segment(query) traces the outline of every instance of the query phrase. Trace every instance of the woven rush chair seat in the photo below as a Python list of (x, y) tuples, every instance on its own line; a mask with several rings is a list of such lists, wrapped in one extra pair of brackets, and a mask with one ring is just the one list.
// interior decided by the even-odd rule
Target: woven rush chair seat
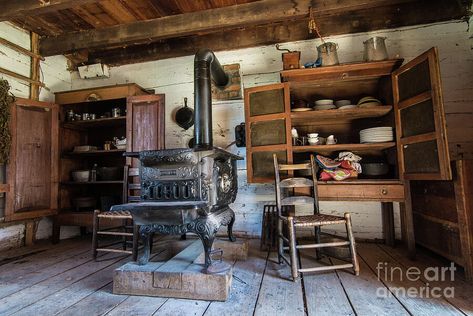
[(100, 212), (97, 216), (100, 218), (107, 218), (126, 219), (132, 219), (132, 216), (130, 212), (128, 211), (121, 211), (113, 212), (108, 211), (104, 212)]
[(293, 218), (294, 224), (294, 225), (299, 227), (310, 226), (318, 226), (327, 225), (342, 224), (346, 223), (346, 221), (344, 217), (337, 216), (324, 214), (315, 214), (313, 215), (297, 216)]

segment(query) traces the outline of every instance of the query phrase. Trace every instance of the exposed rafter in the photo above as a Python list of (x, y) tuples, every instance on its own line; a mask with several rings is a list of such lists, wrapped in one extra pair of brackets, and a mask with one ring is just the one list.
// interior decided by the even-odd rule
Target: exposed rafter
[(250, 3), (165, 17), (115, 26), (111, 27), (65, 34), (54, 37), (46, 37), (41, 40), (41, 53), (45, 56), (68, 53), (82, 49), (102, 49), (108, 47), (133, 45), (154, 42), (160, 40), (192, 35), (199, 35), (238, 28), (299, 19), (307, 17), (309, 5), (315, 8), (316, 16), (338, 15), (342, 12), (372, 8), (399, 3), (413, 2), (413, 0), (346, 0), (342, 1), (320, 0), (264, 0)]
[[(120, 65), (189, 55), (193, 55), (199, 47), (211, 47), (215, 51), (229, 50), (314, 38), (308, 33), (307, 20), (273, 23), (269, 25), (256, 26), (203, 35), (199, 35), (168, 39), (153, 43), (136, 45), (89, 52), (88, 63), (103, 62), (112, 65)], [(466, 13), (464, 6), (453, 6), (440, 0), (435, 1), (424, 0), (413, 3), (396, 4), (362, 10), (350, 11), (332, 16), (321, 16), (318, 20), (322, 34), (327, 36), (372, 31), (381, 29), (429, 23), (460, 18)], [(316, 50), (314, 45), (313, 58), (316, 58)], [(431, 10), (425, 10), (425, 5), (429, 5)], [(363, 43), (359, 43), (361, 51)]]

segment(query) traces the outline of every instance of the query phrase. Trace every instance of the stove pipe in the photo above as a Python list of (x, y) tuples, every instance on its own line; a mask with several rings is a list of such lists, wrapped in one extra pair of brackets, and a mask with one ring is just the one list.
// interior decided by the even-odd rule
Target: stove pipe
[(212, 104), (211, 81), (212, 78), (217, 88), (222, 88), (226, 86), (228, 82), (228, 76), (212, 51), (208, 49), (201, 49), (195, 54), (194, 65), (194, 120), (195, 124), (194, 126), (195, 150), (205, 150), (213, 148), (212, 127)]

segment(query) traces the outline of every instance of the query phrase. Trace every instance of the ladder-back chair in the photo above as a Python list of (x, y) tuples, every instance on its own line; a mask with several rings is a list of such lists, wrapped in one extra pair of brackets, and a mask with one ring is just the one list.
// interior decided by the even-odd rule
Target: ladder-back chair
[[(298, 278), (300, 273), (352, 268), (356, 276), (359, 274), (359, 267), (351, 223), (351, 218), (349, 213), (345, 213), (343, 217), (339, 216), (320, 214), (317, 190), (316, 164), (313, 155), (311, 155), (310, 163), (292, 164), (278, 164), (277, 155), (273, 153), (275, 176), (276, 200), (278, 216), (278, 259), (279, 263), (286, 262), (291, 268), (291, 274), (294, 281)], [(299, 268), (298, 258), (297, 253), (299, 249), (306, 249), (315, 248), (318, 257), (318, 249), (325, 247), (336, 247), (339, 246), (349, 246), (351, 257), (351, 263), (309, 268)], [(320, 243), (320, 227), (326, 225), (333, 225), (336, 224), (345, 224), (347, 233), (347, 241), (324, 243)], [(296, 238), (296, 229), (301, 227), (314, 227), (315, 231), (315, 243), (306, 245), (297, 245)], [(313, 205), (313, 215), (296, 216), (294, 212), (283, 213), (283, 210), (289, 208), (300, 205)], [(281, 180), (280, 172), (292, 172), (296, 170), (310, 170), (311, 175), (310, 179), (302, 177), (292, 177)], [(290, 194), (297, 188), (310, 188), (311, 194), (307, 196)], [(283, 224), (287, 224), (288, 236), (283, 236)], [(284, 250), (289, 250), (290, 257), (288, 260), (284, 255)]]

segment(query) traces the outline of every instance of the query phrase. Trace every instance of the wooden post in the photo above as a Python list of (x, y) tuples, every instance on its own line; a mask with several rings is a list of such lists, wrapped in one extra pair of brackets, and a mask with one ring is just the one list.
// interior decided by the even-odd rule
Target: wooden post
[[(40, 60), (36, 55), (40, 53), (39, 52), (39, 35), (33, 32), (31, 32), (31, 50), (35, 55), (31, 56), (31, 79), (35, 81), (39, 81), (40, 79)], [(34, 100), (39, 100), (39, 87), (40, 86), (35, 83), (31, 83), (30, 86), (30, 98)]]
[(465, 275), (468, 280), (473, 280), (473, 198), (473, 160), (458, 160), (456, 162), (457, 176), (454, 182), (456, 205), (458, 217), (458, 223), (462, 257), (464, 260), (464, 267)]
[(25, 225), (26, 226), (25, 233), (25, 246), (31, 246), (34, 244), (37, 227), (35, 221), (27, 221)]
[(383, 234), (385, 241), (386, 244), (390, 246), (394, 246), (395, 242), (394, 218), (393, 206), (393, 202), (383, 202), (381, 203), (382, 209), (382, 216)]
[(404, 183), (405, 197), (405, 202), (403, 203), (401, 221), (402, 219), (402, 225), (404, 229), (403, 233), (405, 233), (403, 239), (407, 243), (408, 251), (409, 258), (415, 259), (416, 249), (413, 218), (412, 203), (410, 185), (410, 183), (407, 179)]

